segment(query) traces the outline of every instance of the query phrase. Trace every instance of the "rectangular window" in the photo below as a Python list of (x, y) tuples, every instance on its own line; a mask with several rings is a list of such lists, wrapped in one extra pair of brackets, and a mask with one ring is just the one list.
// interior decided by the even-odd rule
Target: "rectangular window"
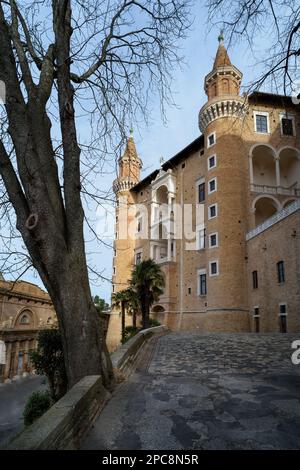
[(142, 252), (138, 252), (137, 254), (136, 252), (136, 265), (140, 264), (142, 260)]
[(210, 267), (210, 276), (217, 276), (219, 274), (218, 261), (212, 261), (209, 263)]
[(255, 131), (259, 133), (269, 133), (269, 117), (268, 113), (258, 112), (260, 113), (254, 113), (255, 123)]
[(114, 249), (114, 257), (116, 257), (117, 253), (116, 249)]
[(253, 271), (252, 273), (253, 289), (257, 289), (258, 287), (258, 276), (257, 271)]
[(197, 231), (197, 249), (200, 250), (205, 249), (206, 242), (205, 244), (206, 238), (206, 230), (207, 229), (203, 228)]
[(257, 333), (259, 333), (260, 329), (260, 320), (259, 309), (260, 308), (256, 307), (254, 309), (254, 317), (253, 315), (254, 323), (254, 331)]
[(286, 308), (286, 304), (280, 304), (279, 323), (279, 331), (282, 333), (287, 333), (287, 321)]
[(217, 204), (214, 204), (208, 207), (208, 219), (211, 219), (217, 217)]
[(207, 289), (206, 274), (206, 270), (198, 270), (198, 295), (203, 296), (207, 295)]
[(211, 180), (210, 180), (208, 184), (209, 184), (209, 187), (208, 194), (210, 194), (216, 191), (217, 189), (217, 179), (215, 178)]
[(296, 134), (295, 129), (295, 119), (293, 115), (290, 115), (286, 113), (284, 113), (280, 115), (281, 129), (281, 134), (284, 136), (293, 136)]
[(280, 283), (284, 283), (285, 281), (285, 274), (284, 261), (281, 261), (277, 263), (277, 268), (278, 282)]
[(116, 267), (114, 265), (113, 270), (113, 275), (117, 274), (116, 273)]
[(207, 147), (209, 147), (213, 146), (216, 142), (216, 134), (215, 132), (211, 134), (210, 134), (207, 139)]
[(200, 183), (198, 186), (198, 201), (199, 203), (203, 203), (205, 200), (205, 183)]
[(212, 248), (217, 247), (218, 245), (218, 233), (214, 233), (209, 235), (209, 247)]
[(215, 155), (208, 157), (208, 170), (210, 170), (216, 167), (216, 155)]

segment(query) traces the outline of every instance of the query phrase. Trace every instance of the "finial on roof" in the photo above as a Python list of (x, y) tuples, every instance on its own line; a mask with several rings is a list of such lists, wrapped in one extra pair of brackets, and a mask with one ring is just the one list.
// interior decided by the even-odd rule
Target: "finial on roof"
[(160, 157), (160, 166), (162, 167), (165, 161), (164, 157)]
[(224, 41), (224, 33), (223, 28), (220, 32), (220, 33), (218, 37), (218, 41), (221, 45)]
[(132, 126), (130, 129), (130, 137), (133, 137), (133, 133), (134, 131)]

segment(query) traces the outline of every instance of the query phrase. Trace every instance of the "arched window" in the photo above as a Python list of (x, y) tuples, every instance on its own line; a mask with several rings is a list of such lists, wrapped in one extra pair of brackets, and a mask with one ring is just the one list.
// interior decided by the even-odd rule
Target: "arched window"
[(19, 315), (19, 316), (16, 321), (16, 325), (22, 326), (23, 327), (27, 327), (31, 325), (32, 325), (33, 319), (33, 315), (31, 311), (29, 310), (23, 310)]
[(20, 319), (20, 324), (26, 324), (26, 325), (30, 323), (29, 316), (27, 314), (23, 314)]

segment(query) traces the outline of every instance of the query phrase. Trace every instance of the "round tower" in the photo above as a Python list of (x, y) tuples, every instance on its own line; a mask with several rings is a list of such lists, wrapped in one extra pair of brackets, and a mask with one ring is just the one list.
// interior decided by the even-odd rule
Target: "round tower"
[(199, 126), (204, 136), (205, 142), (205, 156), (207, 160), (206, 197), (206, 231), (208, 240), (207, 259), (207, 312), (206, 329), (217, 331), (249, 331), (249, 317), (247, 308), (246, 271), (246, 245), (245, 240), (247, 213), (247, 182), (248, 178), (247, 159), (243, 153), (243, 141), (242, 132), (243, 118), (245, 114), (245, 99), (239, 95), (242, 74), (231, 62), (224, 44), (224, 37), (220, 35), (218, 48), (212, 71), (205, 78), (205, 89), (208, 100), (199, 112)]
[[(133, 226), (135, 215), (134, 209), (135, 205), (134, 194), (130, 191), (133, 186), (139, 182), (142, 163), (137, 153), (132, 130), (127, 141), (125, 152), (118, 160), (119, 171), (118, 176), (113, 183), (113, 189), (116, 197), (115, 222), (115, 232), (113, 266), (112, 287), (112, 294), (116, 293), (128, 287), (129, 282), (134, 264), (134, 259), (135, 239), (131, 236), (129, 228)], [(107, 335), (107, 346), (110, 351), (114, 350), (120, 344), (121, 338), (121, 320), (120, 309), (112, 309), (110, 317)], [(131, 317), (128, 322), (132, 322)]]

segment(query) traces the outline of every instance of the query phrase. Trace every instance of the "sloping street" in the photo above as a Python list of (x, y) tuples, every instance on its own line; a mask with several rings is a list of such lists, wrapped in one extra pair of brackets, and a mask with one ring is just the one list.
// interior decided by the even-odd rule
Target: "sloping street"
[(159, 450), (226, 449), (300, 449), (300, 366), (292, 365), (291, 358), (292, 350), (291, 343), (298, 335), (282, 334), (203, 334), (178, 332), (151, 340), (145, 348), (134, 373), (116, 389), (113, 397), (101, 414), (83, 445), (83, 449), (155, 449)]

